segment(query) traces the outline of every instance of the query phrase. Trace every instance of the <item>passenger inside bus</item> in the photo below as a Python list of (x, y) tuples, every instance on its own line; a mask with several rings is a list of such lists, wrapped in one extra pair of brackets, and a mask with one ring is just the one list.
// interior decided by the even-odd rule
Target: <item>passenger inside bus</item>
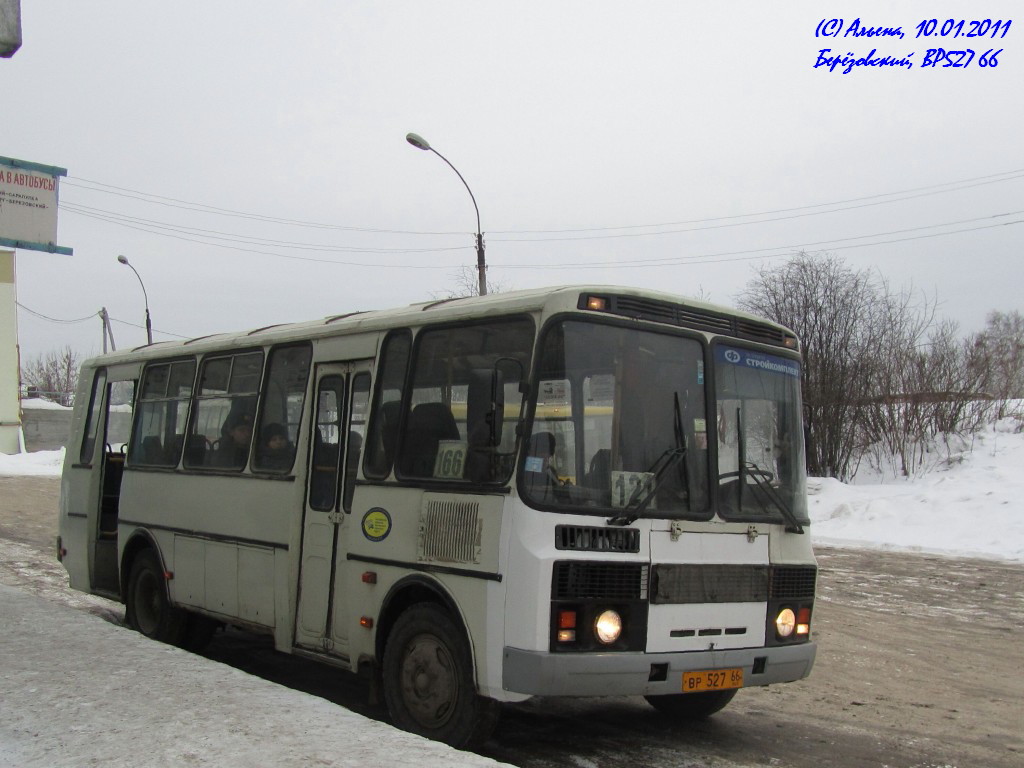
[(271, 423), (263, 427), (257, 452), (256, 465), (259, 469), (278, 471), (290, 469), (293, 461), (294, 449), (289, 439), (287, 428), (280, 423)]
[(253, 414), (251, 410), (240, 410), (230, 413), (222, 428), (222, 438), (219, 440), (211, 462), (212, 466), (221, 468), (242, 469), (246, 465), (253, 428)]

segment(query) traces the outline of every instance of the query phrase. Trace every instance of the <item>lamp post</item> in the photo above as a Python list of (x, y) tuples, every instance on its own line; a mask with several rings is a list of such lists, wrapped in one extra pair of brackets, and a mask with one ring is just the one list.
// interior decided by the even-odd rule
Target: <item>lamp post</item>
[(124, 255), (118, 255), (117, 260), (120, 263), (129, 266), (136, 275), (143, 290), (145, 306), (145, 319), (148, 345), (152, 345), (153, 342), (150, 312), (148, 304), (148, 296), (143, 282), (141, 277), (137, 271)]
[(479, 295), (486, 295), (486, 270), (484, 246), (480, 223), (479, 209), (474, 196), (468, 184), (452, 163), (429, 144), (425, 139), (414, 133), (408, 133), (406, 139), (411, 145), (422, 150), (429, 150), (439, 157), (457, 174), (469, 193), (475, 209), (477, 222), (476, 242)]

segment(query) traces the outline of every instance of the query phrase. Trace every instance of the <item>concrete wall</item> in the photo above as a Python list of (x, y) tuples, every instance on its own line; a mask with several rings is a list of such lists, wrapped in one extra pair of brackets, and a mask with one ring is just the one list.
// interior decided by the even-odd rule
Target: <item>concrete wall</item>
[[(23, 409), (23, 425), (26, 448), (29, 452), (45, 450), (56, 450), (67, 445), (70, 436), (72, 413), (71, 409), (34, 408), (30, 406)], [(110, 414), (110, 422), (108, 426), (108, 434), (128, 435), (130, 431), (132, 413), (115, 411)], [(118, 445), (113, 448), (118, 451), (122, 446)]]
[(46, 409), (24, 408), (22, 421), (26, 448), (29, 452), (45, 450), (55, 450), (67, 445), (69, 437), (72, 413), (71, 409)]

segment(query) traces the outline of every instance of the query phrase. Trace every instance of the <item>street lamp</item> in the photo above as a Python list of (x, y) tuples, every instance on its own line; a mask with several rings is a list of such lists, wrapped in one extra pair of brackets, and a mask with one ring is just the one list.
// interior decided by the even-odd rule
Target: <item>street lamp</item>
[(443, 160), (458, 176), (468, 191), (476, 211), (477, 227), (476, 240), (478, 277), (479, 285), (479, 295), (486, 295), (486, 270), (483, 238), (481, 230), (479, 209), (474, 196), (468, 184), (451, 162), (430, 145), (425, 139), (413, 132), (406, 135), (407, 142), (418, 149), (431, 151)]
[(141, 277), (137, 271), (124, 255), (118, 255), (117, 260), (120, 263), (129, 266), (136, 275), (142, 288), (144, 294), (145, 310), (145, 320), (148, 344), (153, 345), (152, 328), (150, 314), (148, 303), (148, 296), (143, 282)]

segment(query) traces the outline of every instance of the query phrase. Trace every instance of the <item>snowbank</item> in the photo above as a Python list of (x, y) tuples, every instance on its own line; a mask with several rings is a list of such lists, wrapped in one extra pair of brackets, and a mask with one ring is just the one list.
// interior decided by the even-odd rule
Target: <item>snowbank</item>
[(72, 411), (72, 407), (63, 406), (52, 401), (36, 397), (34, 398), (26, 398), (20, 400), (21, 409), (49, 410)]
[(10, 455), (0, 453), (0, 475), (15, 476), (60, 476), (64, 459), (64, 448), (58, 450), (44, 451)]
[(1024, 560), (1024, 441), (1024, 433), (1018, 433), (1019, 423), (1014, 419), (1006, 419), (973, 436), (973, 444), (941, 461), (928, 473), (918, 478), (844, 484), (832, 479), (809, 479), (811, 530), (815, 543), (882, 549), (900, 549), (954, 555)]

